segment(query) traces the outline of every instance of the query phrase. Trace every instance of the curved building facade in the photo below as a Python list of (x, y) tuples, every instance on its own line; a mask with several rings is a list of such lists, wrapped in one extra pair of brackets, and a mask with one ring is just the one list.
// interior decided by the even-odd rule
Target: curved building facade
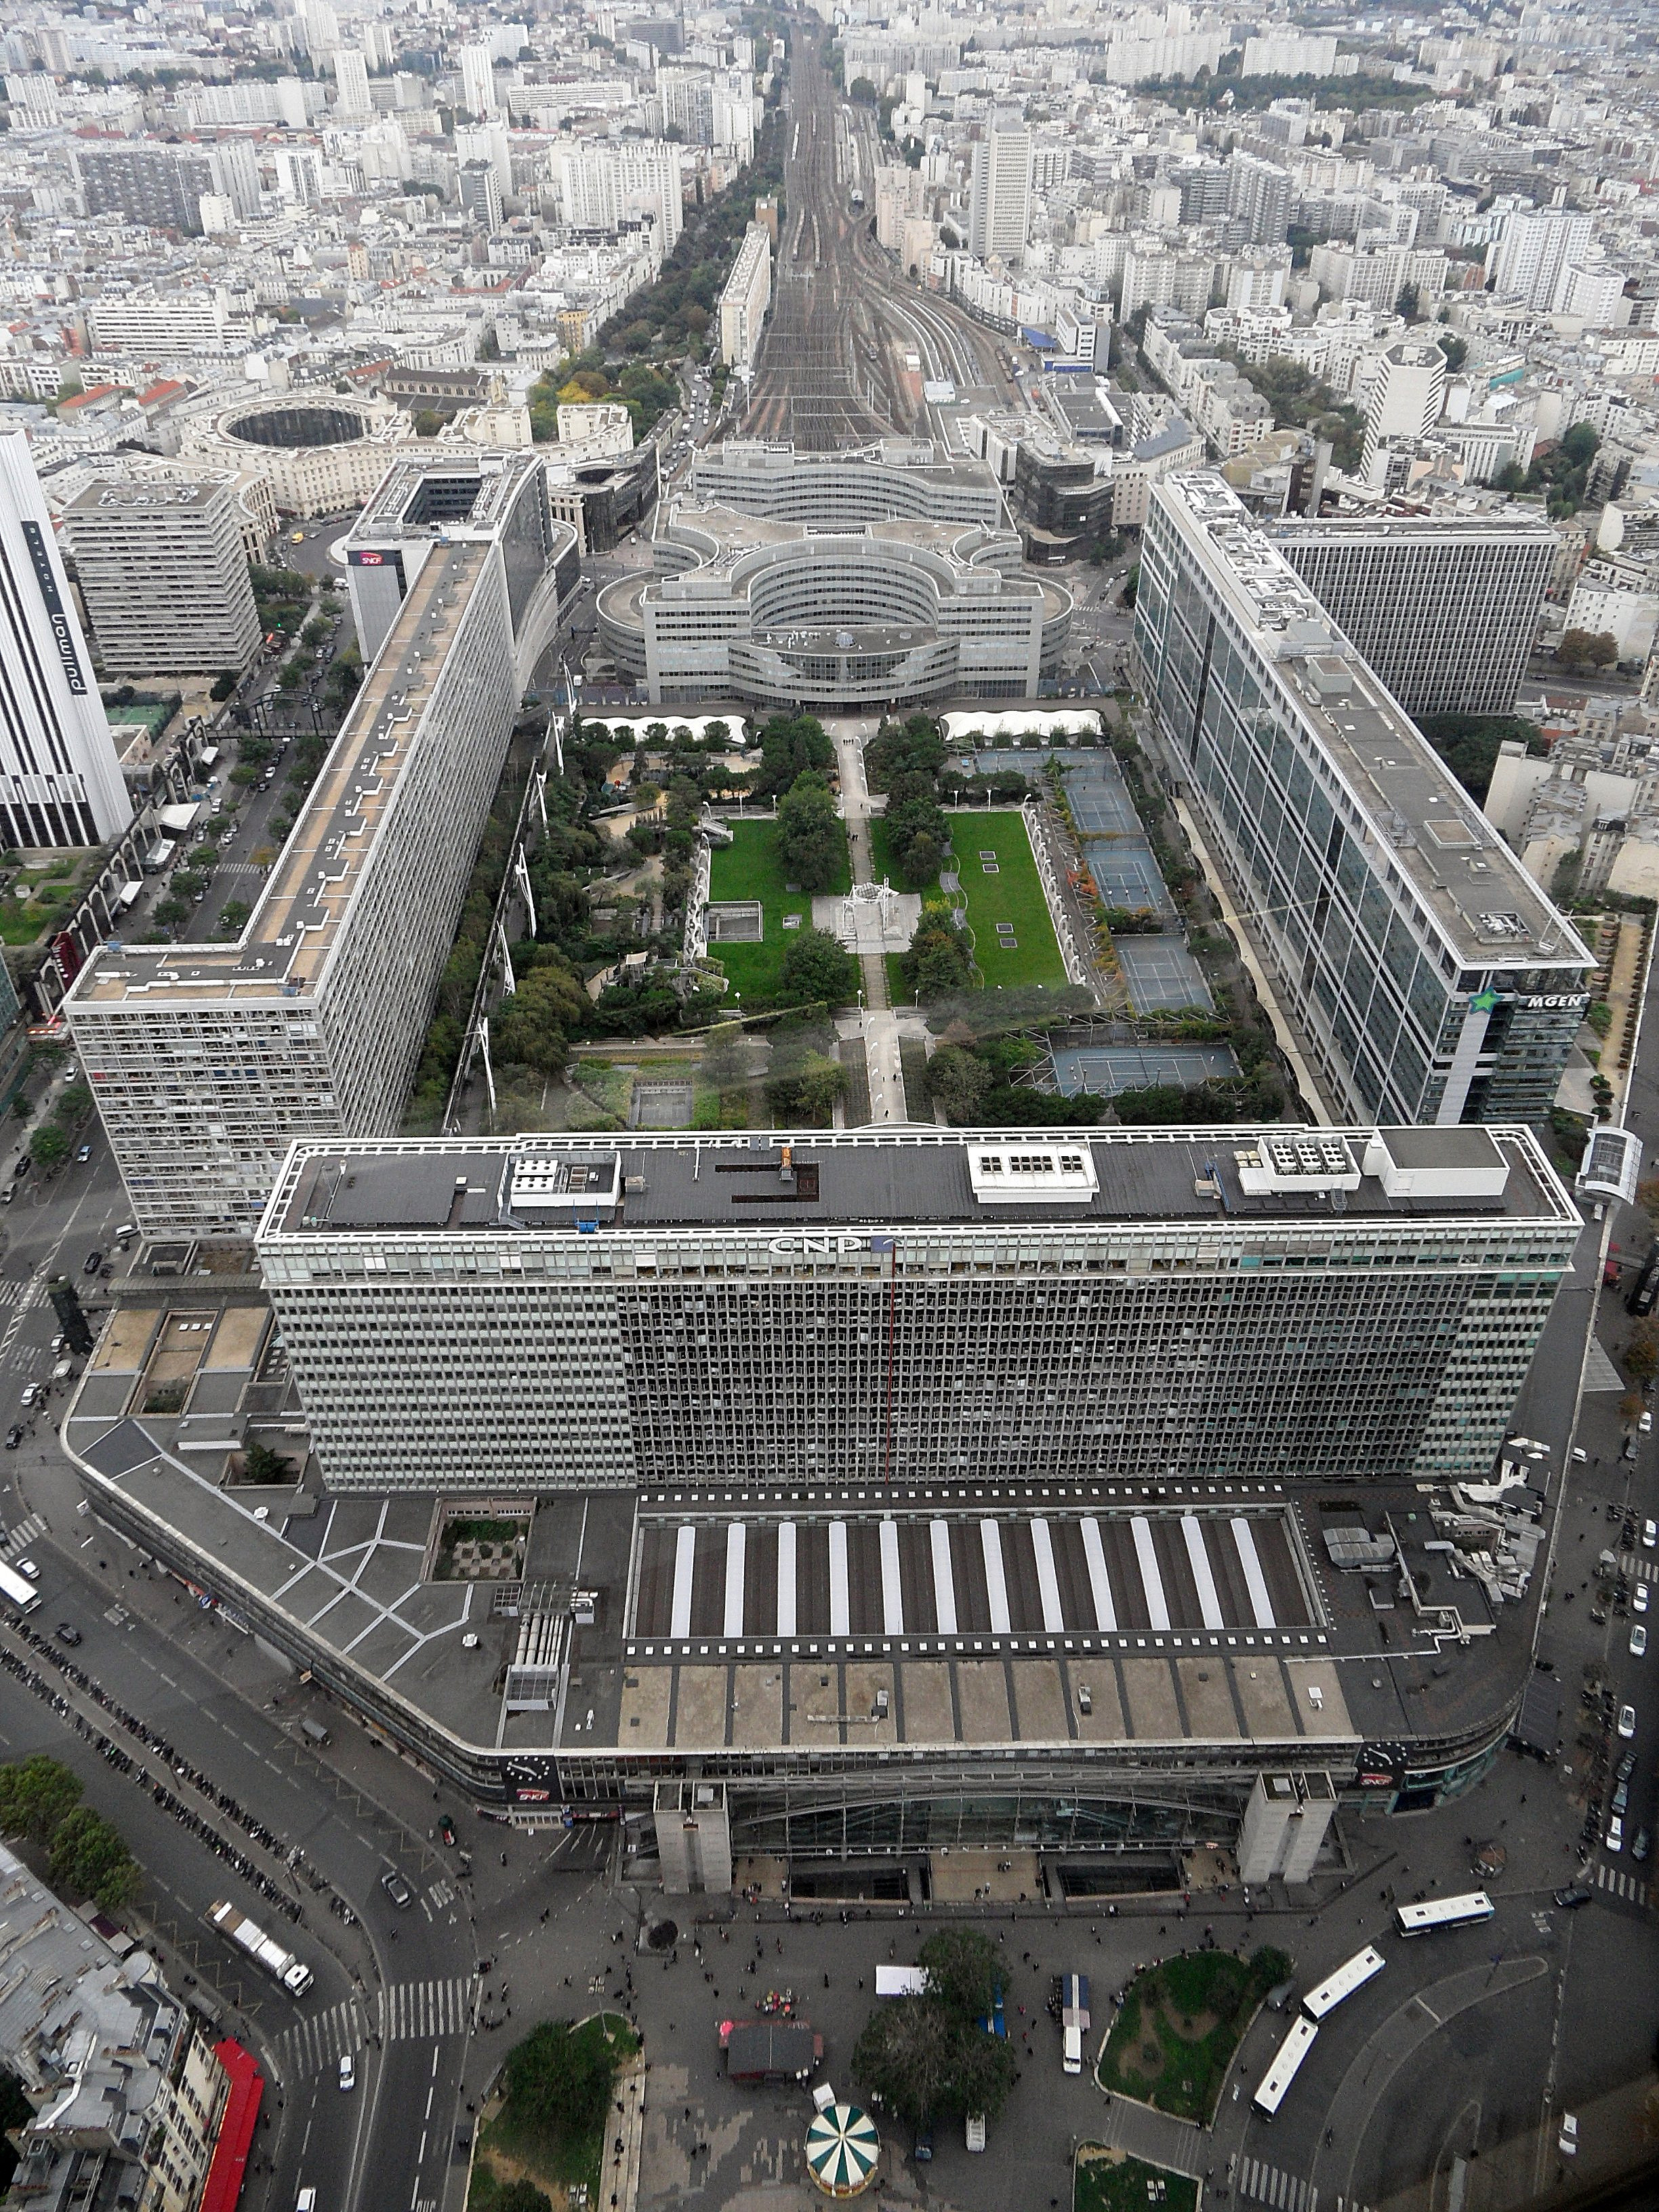
[(892, 440), (846, 453), (797, 450), (791, 441), (735, 441), (704, 449), (693, 459), (689, 488), (699, 501), (761, 519), (828, 527), (848, 527), (888, 520), (977, 522), (994, 528), (1006, 520), (1002, 489), (990, 471), (980, 464), (939, 459), (931, 442)]
[(185, 436), (186, 453), (264, 474), (276, 507), (288, 514), (309, 516), (331, 513), (366, 501), (384, 475), (392, 455), (387, 447), (407, 438), (407, 425), (394, 407), (331, 395), (313, 399), (292, 395), (274, 395), (241, 403), (215, 417), (191, 425)]

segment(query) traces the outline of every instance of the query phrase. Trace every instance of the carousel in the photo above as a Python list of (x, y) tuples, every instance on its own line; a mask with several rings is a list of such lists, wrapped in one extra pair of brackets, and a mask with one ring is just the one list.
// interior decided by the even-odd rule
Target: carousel
[(879, 2136), (873, 2122), (861, 2108), (836, 2102), (815, 2116), (806, 2134), (805, 2160), (811, 2180), (823, 2194), (834, 2199), (848, 2199), (860, 2195), (873, 2181), (880, 2154)]

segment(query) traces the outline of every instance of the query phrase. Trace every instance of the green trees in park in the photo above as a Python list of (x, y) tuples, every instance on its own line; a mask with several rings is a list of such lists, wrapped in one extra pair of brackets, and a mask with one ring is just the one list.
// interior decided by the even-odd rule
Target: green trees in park
[(851, 1004), (859, 988), (859, 962), (831, 933), (805, 927), (792, 936), (784, 951), (780, 995), (787, 1004), (800, 1005), (821, 1003), (832, 1007)]
[(992, 2009), (999, 1975), (995, 1946), (975, 1929), (942, 1929), (922, 1944), (920, 1958), (929, 1978), (922, 1994), (878, 2002), (853, 2051), (853, 2073), (875, 2100), (912, 2126), (924, 2126), (943, 2113), (981, 2112), (994, 2119), (1012, 2087), (1016, 2059), (1007, 2040), (988, 2034), (981, 2024)]
[(836, 811), (835, 800), (822, 775), (808, 769), (799, 775), (780, 800), (777, 818), (778, 849), (787, 878), (810, 895), (827, 891), (843, 876), (848, 863), (846, 828)]
[(82, 1784), (67, 1767), (41, 1753), (0, 1766), (0, 1830), (46, 1848), (53, 1885), (88, 1898), (110, 1911), (129, 1903), (138, 1885), (138, 1869), (119, 1832), (91, 1808), (81, 1804)]

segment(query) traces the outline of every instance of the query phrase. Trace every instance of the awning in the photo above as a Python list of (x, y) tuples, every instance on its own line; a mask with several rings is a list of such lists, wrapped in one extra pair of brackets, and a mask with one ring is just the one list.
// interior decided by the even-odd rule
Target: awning
[(215, 2045), (215, 2054), (229, 2075), (229, 2093), (199, 2207), (199, 2212), (233, 2212), (240, 2196), (263, 2093), (264, 2079), (252, 2056), (236, 2041), (228, 2038)]
[(874, 2124), (862, 2110), (848, 2105), (835, 2104), (816, 2117), (808, 2130), (805, 2145), (806, 2164), (812, 2180), (824, 2194), (842, 2199), (859, 2194), (871, 2184), (879, 2157), (879, 2137)]
[(202, 801), (169, 805), (160, 809), (156, 817), (160, 826), (171, 834), (180, 836), (186, 832), (194, 825), (200, 814)]

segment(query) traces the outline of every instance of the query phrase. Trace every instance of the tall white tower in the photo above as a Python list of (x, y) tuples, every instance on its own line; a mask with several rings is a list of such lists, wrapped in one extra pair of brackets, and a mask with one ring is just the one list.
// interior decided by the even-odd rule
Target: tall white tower
[(489, 120), (496, 111), (492, 51), (487, 45), (464, 48), (460, 53), (463, 106), (481, 123)]
[(22, 433), (0, 434), (0, 839), (15, 848), (76, 847), (100, 843), (125, 830), (132, 811), (52, 525)]
[(1022, 259), (1028, 240), (1030, 214), (1033, 143), (1031, 132), (1024, 130), (994, 131), (974, 147), (969, 210), (969, 251), (981, 260), (995, 253), (1008, 260)]

